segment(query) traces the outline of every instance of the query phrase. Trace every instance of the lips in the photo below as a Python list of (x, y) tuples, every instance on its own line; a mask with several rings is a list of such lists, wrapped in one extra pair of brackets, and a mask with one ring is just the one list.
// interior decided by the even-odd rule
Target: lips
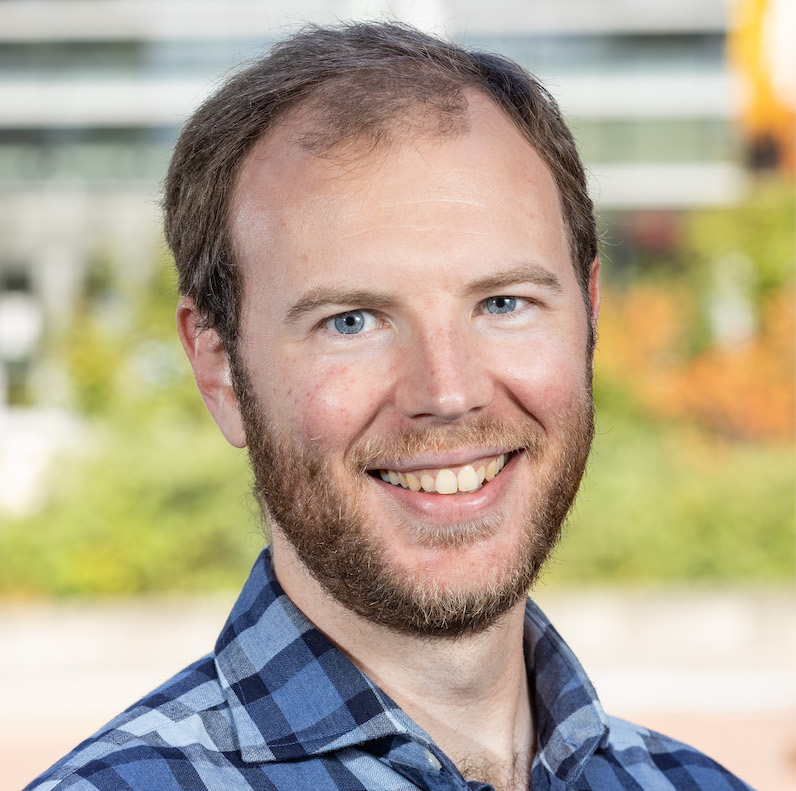
[(510, 457), (509, 452), (493, 457), (489, 457), (461, 466), (405, 470), (381, 469), (374, 471), (387, 483), (416, 492), (421, 491), (448, 495), (460, 492), (472, 492), (480, 489), (483, 484), (490, 481), (500, 473)]

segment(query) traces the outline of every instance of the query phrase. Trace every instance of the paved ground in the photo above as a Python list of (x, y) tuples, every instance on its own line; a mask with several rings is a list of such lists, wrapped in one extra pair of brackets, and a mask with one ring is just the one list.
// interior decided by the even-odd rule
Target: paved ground
[[(577, 593), (541, 592), (537, 598), (588, 669), (607, 710), (697, 745), (763, 791), (794, 791), (796, 787), (796, 591), (730, 592), (633, 590), (621, 592), (583, 591)], [(0, 791), (19, 791), (26, 782), (121, 709), (210, 648), (232, 602), (232, 597), (0, 607)]]

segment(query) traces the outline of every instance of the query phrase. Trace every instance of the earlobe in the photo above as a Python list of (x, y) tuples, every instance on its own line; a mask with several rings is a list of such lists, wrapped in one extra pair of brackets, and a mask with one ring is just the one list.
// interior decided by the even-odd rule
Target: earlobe
[(196, 382), (205, 405), (226, 439), (232, 446), (240, 448), (245, 447), (246, 440), (237, 400), (234, 393), (228, 356), (216, 330), (200, 328), (199, 314), (193, 301), (189, 298), (184, 298), (178, 303), (177, 314), (177, 328), (184, 349), (193, 369)]

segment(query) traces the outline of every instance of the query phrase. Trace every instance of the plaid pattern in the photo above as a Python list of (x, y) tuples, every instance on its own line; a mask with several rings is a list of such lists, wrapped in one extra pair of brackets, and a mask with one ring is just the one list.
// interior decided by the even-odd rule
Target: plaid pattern
[[(286, 596), (273, 575), (269, 553), (266, 549), (255, 565), (212, 654), (196, 662), (115, 719), (27, 787), (26, 791), (215, 791), (232, 789), (266, 791), (453, 791), (489, 791), (490, 785), (464, 780), (450, 760), (410, 718), (310, 624)], [(525, 645), (538, 731), (538, 747), (532, 770), (533, 791), (630, 789), (648, 791), (740, 791), (748, 787), (710, 759), (691, 748), (643, 728), (606, 716), (581, 666), (539, 609), (529, 600), (526, 613)]]

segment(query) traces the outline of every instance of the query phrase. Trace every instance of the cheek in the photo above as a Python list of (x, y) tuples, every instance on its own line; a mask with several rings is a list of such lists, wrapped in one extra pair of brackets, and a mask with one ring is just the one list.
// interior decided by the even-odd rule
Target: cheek
[(516, 358), (505, 380), (514, 397), (521, 403), (526, 411), (533, 415), (544, 425), (569, 410), (574, 403), (579, 402), (586, 388), (587, 376), (585, 347), (582, 354), (576, 353), (570, 345), (549, 343), (527, 350), (520, 360)]
[(326, 445), (346, 444), (371, 422), (382, 400), (382, 394), (377, 385), (378, 380), (359, 367), (342, 364), (312, 371), (312, 376), (303, 379), (293, 386), (295, 407), (302, 434)]

